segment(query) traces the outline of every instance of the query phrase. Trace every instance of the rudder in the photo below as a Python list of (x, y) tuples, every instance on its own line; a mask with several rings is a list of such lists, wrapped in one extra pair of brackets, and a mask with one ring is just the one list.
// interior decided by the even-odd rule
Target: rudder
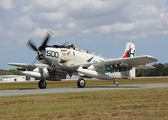
[(126, 45), (125, 52), (123, 56), (121, 57), (123, 58), (134, 57), (135, 53), (135, 45), (132, 43), (128, 42)]

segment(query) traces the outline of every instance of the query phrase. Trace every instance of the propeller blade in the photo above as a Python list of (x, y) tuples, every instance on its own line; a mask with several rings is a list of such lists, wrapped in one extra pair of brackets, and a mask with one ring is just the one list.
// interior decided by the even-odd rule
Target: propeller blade
[(45, 39), (43, 43), (39, 48), (41, 50), (45, 49), (47, 43), (50, 37), (50, 34), (48, 33), (46, 38)]
[(37, 47), (29, 40), (28, 45), (35, 51), (37, 51)]
[(34, 45), (35, 44), (30, 41), (30, 37), (27, 37), (26, 42), (25, 40), (25, 45), (27, 45), (27, 44), (35, 51), (37, 51), (37, 47)]
[(53, 33), (49, 30), (48, 29), (48, 33), (45, 39), (44, 40), (44, 41), (40, 47), (38, 49), (32, 41), (30, 41), (30, 37), (27, 38), (25, 42), (25, 46), (27, 44), (35, 51), (39, 51), (37, 50), (41, 51), (45, 49), (46, 45), (47, 44), (49, 39), (52, 34)]

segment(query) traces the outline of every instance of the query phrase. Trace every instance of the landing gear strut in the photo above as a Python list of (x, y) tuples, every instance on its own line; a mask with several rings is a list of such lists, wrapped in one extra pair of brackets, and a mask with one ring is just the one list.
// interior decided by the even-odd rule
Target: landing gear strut
[(119, 85), (117, 81), (115, 79), (114, 82), (117, 86)]
[(85, 87), (86, 82), (85, 81), (83, 78), (79, 78), (77, 82), (78, 87), (81, 88)]
[(47, 85), (46, 81), (42, 79), (42, 80), (39, 81), (38, 85), (40, 89), (45, 89)]

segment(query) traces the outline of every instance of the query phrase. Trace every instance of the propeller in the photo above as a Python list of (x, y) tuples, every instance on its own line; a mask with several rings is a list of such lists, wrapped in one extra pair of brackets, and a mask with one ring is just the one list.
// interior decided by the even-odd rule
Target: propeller
[(37, 48), (34, 43), (31, 43), (33, 42), (29, 40), (27, 44), (35, 51), (37, 51)]
[[(41, 61), (42, 63), (42, 61), (45, 57), (45, 51), (46, 53), (45, 48), (47, 47), (47, 43), (48, 43), (50, 36), (51, 38), (52, 33), (49, 29), (45, 38), (40, 47), (37, 48), (35, 44), (34, 44), (30, 38), (30, 37), (27, 38), (25, 42), (25, 45), (27, 45), (33, 50), (36, 52), (36, 59)], [(56, 59), (58, 60), (53, 61), (51, 65), (50, 64), (49, 72), (53, 72), (52, 71), (56, 65), (57, 64), (60, 62), (60, 59)], [(42, 71), (44, 72), (45, 71), (47, 71), (46, 68)]]
[(39, 48), (40, 51), (45, 49), (46, 45), (47, 44), (49, 39), (51, 35), (48, 33), (43, 43)]
[(33, 40), (30, 40), (30, 37), (27, 38), (25, 42), (25, 44), (29, 45), (30, 48), (35, 51), (41, 51), (45, 49), (46, 45), (47, 44), (49, 39), (51, 35), (48, 33), (41, 46), (37, 49), (36, 45), (31, 41)]
[(44, 59), (45, 49), (46, 46), (48, 42), (50, 37), (51, 37), (52, 33), (49, 29), (45, 38), (40, 47), (37, 48), (35, 44), (34, 44), (30, 38), (30, 37), (27, 38), (25, 42), (25, 45), (27, 45), (38, 54), (35, 55), (37, 56), (35, 57), (39, 60), (43, 60)]

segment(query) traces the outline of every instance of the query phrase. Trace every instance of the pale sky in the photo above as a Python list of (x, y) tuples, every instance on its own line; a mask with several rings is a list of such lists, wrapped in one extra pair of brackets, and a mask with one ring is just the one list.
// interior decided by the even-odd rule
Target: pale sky
[(153, 56), (158, 59), (158, 63), (168, 63), (168, 0), (0, 0), (0, 53), (1, 57), (0, 62), (0, 69), (12, 69), (16, 67), (6, 65), (8, 62), (23, 63), (32, 63), (35, 59), (35, 52), (30, 49), (29, 47), (24, 45), (25, 40), (29, 35), (36, 45), (36, 46), (40, 46), (46, 34), (47, 29), (49, 29), (53, 32), (53, 36), (50, 40), (48, 44), (51, 45), (56, 44), (60, 45), (66, 42), (75, 43), (79, 45), (85, 49), (85, 50), (89, 49), (90, 53), (95, 52), (96, 55), (102, 54), (101, 56), (109, 58), (117, 58), (121, 57), (124, 53), (125, 47), (125, 43), (129, 41), (135, 44), (136, 50), (136, 56), (145, 55), (149, 55)]

